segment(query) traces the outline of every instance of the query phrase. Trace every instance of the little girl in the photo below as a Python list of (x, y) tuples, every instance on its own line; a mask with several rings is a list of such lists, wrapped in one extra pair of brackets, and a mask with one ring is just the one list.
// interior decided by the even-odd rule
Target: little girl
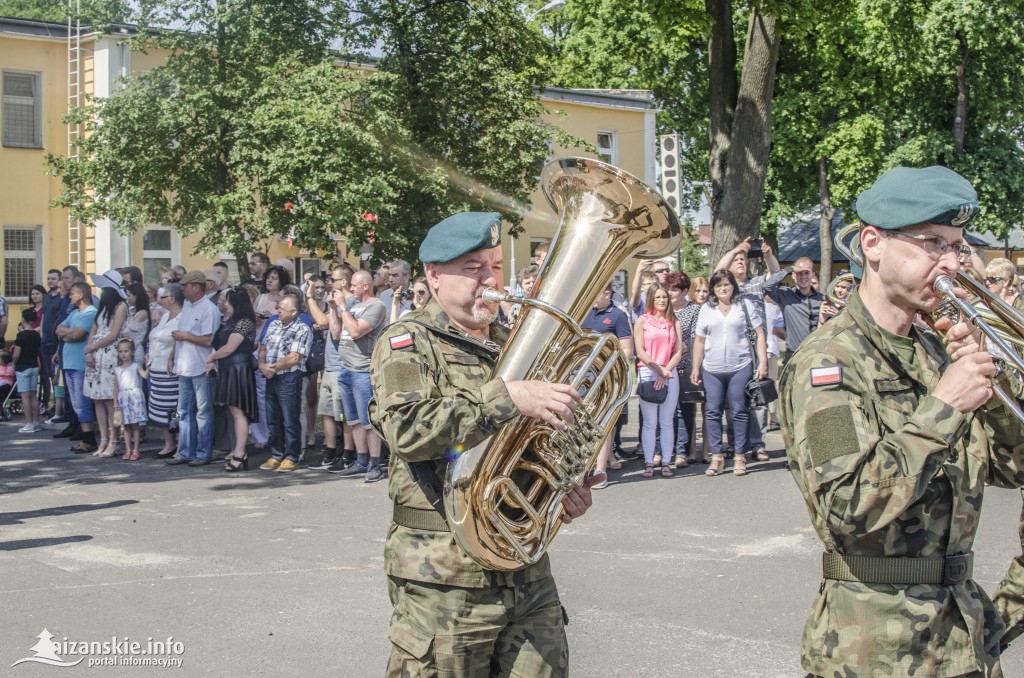
[(123, 338), (117, 343), (118, 364), (115, 370), (114, 392), (115, 412), (120, 412), (124, 434), (126, 451), (121, 457), (125, 460), (139, 460), (139, 425), (147, 422), (147, 409), (142, 379), (149, 377), (147, 368), (134, 362), (135, 346), (132, 338)]

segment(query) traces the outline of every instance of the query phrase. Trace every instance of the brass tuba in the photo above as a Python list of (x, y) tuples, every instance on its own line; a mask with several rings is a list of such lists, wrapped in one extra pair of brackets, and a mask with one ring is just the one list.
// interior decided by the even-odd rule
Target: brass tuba
[(539, 380), (569, 384), (584, 398), (568, 431), (557, 431), (541, 420), (521, 417), (505, 425), (496, 435), (461, 453), (448, 466), (443, 495), (447, 520), (460, 546), (477, 562), (488, 569), (513, 570), (539, 561), (561, 526), (562, 497), (590, 473), (604, 439), (609, 435), (633, 388), (632, 369), (613, 334), (596, 334), (580, 328), (595, 299), (623, 263), (632, 256), (654, 258), (671, 253), (678, 247), (682, 229), (673, 211), (655, 191), (634, 176), (603, 162), (581, 158), (560, 158), (547, 164), (541, 173), (541, 187), (561, 220), (529, 299), (511, 298), (494, 289), (484, 293), (487, 301), (508, 301), (525, 305), (491, 376), (505, 380)]

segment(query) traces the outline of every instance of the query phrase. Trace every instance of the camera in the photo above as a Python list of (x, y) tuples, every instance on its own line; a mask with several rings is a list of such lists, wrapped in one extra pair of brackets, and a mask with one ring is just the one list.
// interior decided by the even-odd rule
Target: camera
[(763, 258), (762, 238), (757, 238), (755, 239), (751, 239), (750, 244), (750, 248), (747, 254), (747, 259), (758, 259)]
[(405, 289), (407, 290), (402, 290), (397, 293), (399, 300), (403, 301), (411, 299), (413, 296), (412, 290)]

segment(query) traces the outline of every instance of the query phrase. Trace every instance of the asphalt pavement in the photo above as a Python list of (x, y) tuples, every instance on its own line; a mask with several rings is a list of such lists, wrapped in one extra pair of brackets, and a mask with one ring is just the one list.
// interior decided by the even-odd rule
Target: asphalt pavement
[[(51, 433), (17, 434), (17, 424), (0, 428), (0, 674), (14, 676), (81, 675), (143, 676), (166, 670), (180, 676), (381, 676), (390, 646), (384, 634), (390, 617), (382, 560), (383, 539), (390, 513), (386, 481), (372, 484), (308, 469), (285, 474), (257, 470), (258, 455), (247, 473), (225, 474), (220, 464), (198, 468), (172, 467), (147, 457), (160, 443), (143, 446), (144, 460), (133, 462), (70, 454), (67, 442), (52, 440)], [(640, 461), (612, 473), (609, 487), (596, 493), (595, 505), (585, 517), (562, 529), (550, 552), (563, 603), (569, 612), (570, 667), (574, 676), (802, 676), (798, 653), (804, 620), (819, 583), (821, 549), (785, 464), (781, 436), (775, 431), (768, 438), (771, 462), (751, 462), (748, 476), (705, 478), (701, 464), (679, 471), (671, 478), (642, 479)], [(975, 578), (991, 593), (1020, 547), (1017, 534), (1021, 503), (1019, 492), (993, 489), (987, 493), (976, 549)], [(1024, 643), (1003, 657), (1006, 676), (1024, 675)], [(635, 427), (627, 430), (626, 446), (635, 445)], [(167, 669), (146, 664), (155, 660), (171, 664)], [(45, 663), (72, 664), (59, 670)]]

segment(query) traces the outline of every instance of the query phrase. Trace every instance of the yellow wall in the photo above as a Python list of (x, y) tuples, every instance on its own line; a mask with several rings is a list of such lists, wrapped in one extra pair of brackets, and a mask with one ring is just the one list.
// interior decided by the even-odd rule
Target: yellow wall
[[(0, 147), (0, 226), (42, 226), (44, 267), (52, 267), (49, 262), (67, 262), (67, 214), (65, 210), (48, 209), (49, 202), (59, 195), (61, 188), (59, 179), (45, 175), (45, 153), (65, 154), (67, 146), (67, 129), (62, 120), (66, 110), (67, 94), (66, 67), (66, 48), (64, 42), (35, 40), (0, 36), (0, 69), (42, 72), (42, 149)], [(12, 308), (12, 318), (17, 316)]]

